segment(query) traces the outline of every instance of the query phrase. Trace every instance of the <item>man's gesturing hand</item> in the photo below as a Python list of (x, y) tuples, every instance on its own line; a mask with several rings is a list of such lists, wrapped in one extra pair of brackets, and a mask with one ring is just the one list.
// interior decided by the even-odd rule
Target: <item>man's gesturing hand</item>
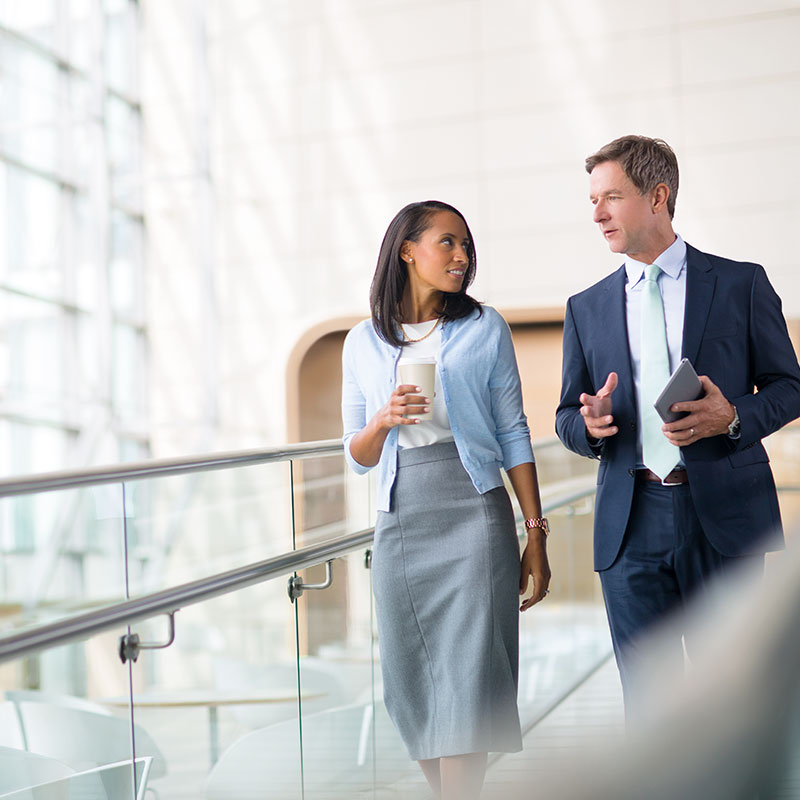
[(596, 439), (606, 438), (617, 433), (618, 429), (613, 423), (611, 395), (618, 385), (618, 374), (612, 371), (608, 376), (606, 382), (596, 395), (590, 395), (586, 393), (582, 393), (579, 398), (581, 405), (580, 413), (583, 415), (588, 435)]

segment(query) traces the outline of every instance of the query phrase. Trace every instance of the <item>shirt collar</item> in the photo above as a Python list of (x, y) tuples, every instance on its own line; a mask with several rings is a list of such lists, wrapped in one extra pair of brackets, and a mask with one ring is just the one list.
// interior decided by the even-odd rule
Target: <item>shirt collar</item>
[[(680, 236), (676, 234), (676, 240), (656, 258), (655, 262), (667, 275), (676, 280), (686, 265), (686, 245)], [(646, 264), (627, 256), (624, 263), (627, 277), (628, 288), (633, 288), (643, 277)]]

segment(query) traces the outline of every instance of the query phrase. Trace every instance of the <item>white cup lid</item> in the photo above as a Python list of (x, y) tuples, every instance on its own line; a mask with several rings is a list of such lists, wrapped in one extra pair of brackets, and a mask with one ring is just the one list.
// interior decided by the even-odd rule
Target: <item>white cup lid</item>
[(435, 357), (401, 357), (397, 365), (431, 364), (437, 364)]

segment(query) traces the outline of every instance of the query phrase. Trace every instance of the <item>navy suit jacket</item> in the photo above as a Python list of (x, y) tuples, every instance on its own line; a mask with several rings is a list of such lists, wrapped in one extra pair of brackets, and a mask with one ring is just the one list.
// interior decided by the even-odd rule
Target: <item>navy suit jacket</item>
[[(736, 262), (701, 252), (687, 244), (687, 274), (682, 356), (690, 359), (699, 375), (707, 375), (737, 408), (741, 422), (741, 437), (735, 440), (725, 435), (702, 439), (682, 449), (693, 503), (707, 538), (720, 553), (728, 557), (755, 554), (782, 546), (782, 533), (777, 494), (767, 454), (760, 440), (800, 415), (800, 370), (781, 309), (781, 303), (760, 264)], [(625, 266), (568, 301), (564, 324), (562, 390), (555, 428), (564, 445), (576, 453), (599, 459), (595, 516), (594, 553), (595, 570), (611, 567), (620, 549), (631, 507), (635, 483), (637, 414), (627, 333), (625, 301)], [(614, 420), (619, 432), (593, 448), (587, 439), (584, 420), (579, 411), (581, 393), (597, 394), (611, 371), (617, 371), (620, 382), (612, 396)]]

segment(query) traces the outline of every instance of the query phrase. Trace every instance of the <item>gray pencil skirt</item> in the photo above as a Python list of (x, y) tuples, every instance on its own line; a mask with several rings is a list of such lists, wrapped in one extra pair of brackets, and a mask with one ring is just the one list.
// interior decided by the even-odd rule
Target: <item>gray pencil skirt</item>
[(373, 579), (386, 709), (415, 761), (477, 752), (514, 752), (522, 749), (517, 703), (518, 655), (518, 586), (520, 571), (520, 553), (510, 501), (504, 486), (480, 495), (463, 467), (453, 442), (400, 450), (391, 512), (378, 512), (373, 559)]

